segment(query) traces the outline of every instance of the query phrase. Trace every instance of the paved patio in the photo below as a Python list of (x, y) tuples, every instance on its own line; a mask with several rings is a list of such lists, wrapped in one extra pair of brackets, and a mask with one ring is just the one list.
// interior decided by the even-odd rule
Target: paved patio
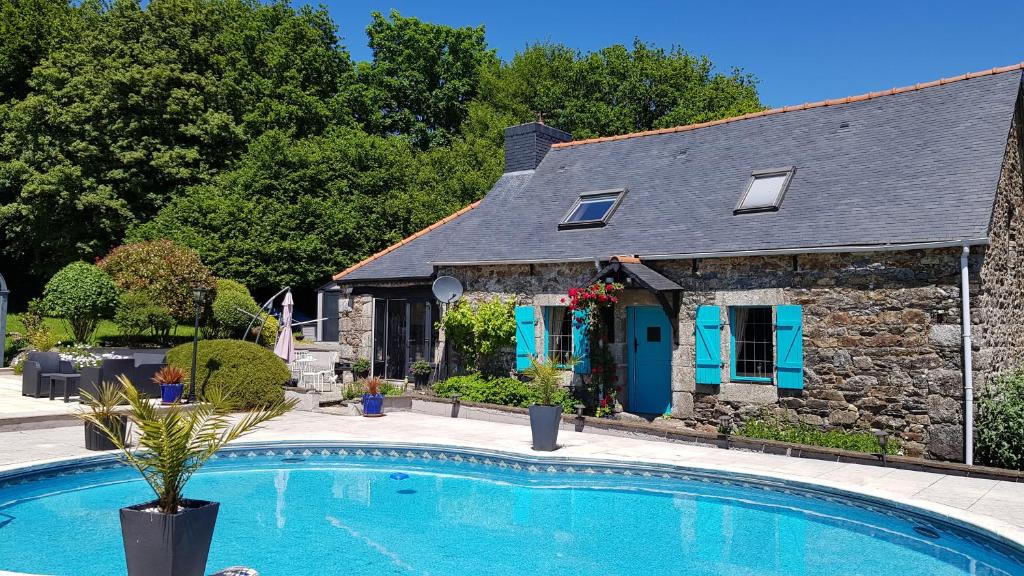
[[(1024, 484), (789, 457), (607, 435), (561, 431), (559, 439), (561, 447), (554, 455), (560, 457), (579, 457), (617, 461), (642, 461), (769, 476), (812, 483), (897, 500), (980, 525), (1024, 544)], [(395, 412), (377, 420), (328, 411), (319, 412), (292, 412), (245, 439), (251, 441), (282, 440), (319, 440), (440, 444), (501, 451), (538, 456), (530, 447), (530, 432), (528, 426), (499, 422), (448, 418), (409, 412)], [(33, 463), (86, 455), (81, 427), (77, 424), (46, 429), (31, 429), (0, 432), (0, 470)], [(29, 400), (29, 402), (50, 404), (48, 400)]]

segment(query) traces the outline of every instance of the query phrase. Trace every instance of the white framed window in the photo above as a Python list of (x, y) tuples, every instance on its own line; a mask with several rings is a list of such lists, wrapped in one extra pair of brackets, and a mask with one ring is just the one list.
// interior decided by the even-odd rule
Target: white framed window
[(790, 183), (794, 170), (791, 166), (786, 168), (754, 172), (734, 211), (734, 214), (778, 210)]
[(775, 364), (775, 344), (772, 306), (738, 306), (729, 308), (731, 351), (731, 379), (737, 381), (767, 382), (772, 380)]
[(566, 306), (547, 306), (543, 308), (544, 326), (545, 357), (559, 365), (567, 366), (573, 354), (572, 315)]
[(605, 225), (620, 203), (626, 189), (616, 189), (583, 193), (576, 200), (558, 227), (565, 228), (597, 227)]

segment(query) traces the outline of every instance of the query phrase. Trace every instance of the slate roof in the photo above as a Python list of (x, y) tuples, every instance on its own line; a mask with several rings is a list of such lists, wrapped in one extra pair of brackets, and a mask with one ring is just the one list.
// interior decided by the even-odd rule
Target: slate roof
[[(703, 125), (554, 145), (535, 171), (505, 174), (477, 206), (402, 245), (334, 277), (342, 282), (431, 276), (434, 264), (512, 261), (564, 261), (602, 259), (619, 254), (634, 254), (642, 257), (837, 247), (868, 247), (935, 242), (983, 241), (987, 236), (1004, 151), (1021, 82), (1021, 66), (842, 100), (769, 111)], [(734, 215), (733, 211), (753, 171), (793, 166), (795, 173), (778, 212)], [(558, 230), (558, 224), (581, 192), (624, 187), (628, 190), (616, 212), (603, 228)]]

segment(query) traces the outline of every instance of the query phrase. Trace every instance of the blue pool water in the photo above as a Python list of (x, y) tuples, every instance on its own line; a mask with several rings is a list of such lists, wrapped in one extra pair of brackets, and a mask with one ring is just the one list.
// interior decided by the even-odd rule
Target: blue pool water
[[(266, 446), (223, 455), (194, 477), (186, 493), (193, 498), (218, 500), (221, 507), (208, 566), (211, 571), (238, 564), (254, 567), (264, 576), (293, 575), (621, 575), (753, 576), (758, 575), (1023, 575), (1022, 551), (969, 529), (910, 511), (785, 485), (734, 479), (724, 482), (695, 473), (654, 467), (610, 467), (534, 462), (497, 455), (428, 449), (321, 446), (290, 447)], [(130, 469), (109, 466), (63, 470), (46, 478), (0, 478), (0, 570), (82, 576), (124, 574), (118, 508), (150, 499), (152, 494)]]

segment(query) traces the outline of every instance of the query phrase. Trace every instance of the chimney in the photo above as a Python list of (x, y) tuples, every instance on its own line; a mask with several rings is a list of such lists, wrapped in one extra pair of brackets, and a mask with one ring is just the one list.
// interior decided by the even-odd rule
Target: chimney
[(511, 172), (535, 169), (541, 162), (553, 143), (571, 141), (571, 134), (546, 125), (541, 122), (531, 122), (505, 128), (504, 132), (505, 172)]

